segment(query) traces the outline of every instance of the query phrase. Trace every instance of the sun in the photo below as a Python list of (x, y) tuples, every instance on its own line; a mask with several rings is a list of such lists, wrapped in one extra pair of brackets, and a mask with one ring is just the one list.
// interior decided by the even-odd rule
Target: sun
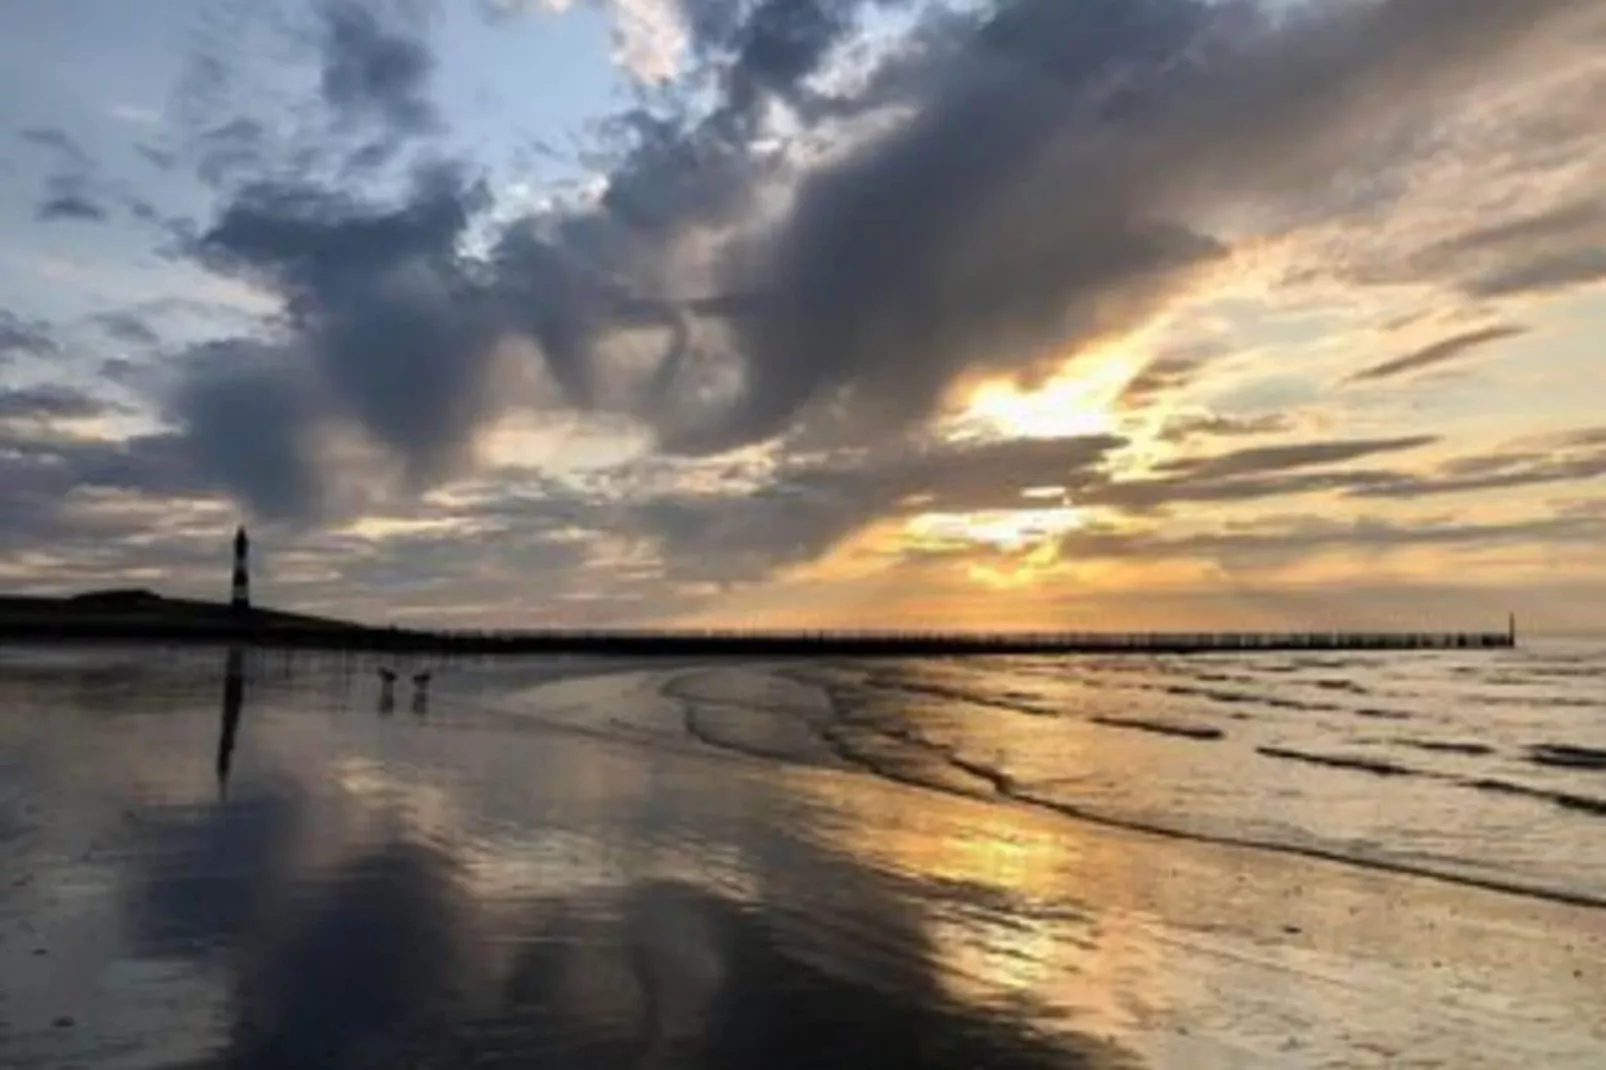
[(1118, 428), (1118, 400), (1135, 372), (1135, 356), (1114, 346), (1104, 350), (1085, 353), (1065, 363), (1046, 380), (1024, 384), (1018, 377), (986, 380), (972, 387), (945, 428), (951, 438), (1067, 438), (1110, 434)]
[(1089, 519), (1085, 510), (1072, 506), (1068, 502), (1051, 507), (962, 513), (925, 513), (910, 517), (905, 526), (905, 533), (918, 543), (932, 546), (975, 545), (1008, 554), (1029, 552), (1086, 526)]

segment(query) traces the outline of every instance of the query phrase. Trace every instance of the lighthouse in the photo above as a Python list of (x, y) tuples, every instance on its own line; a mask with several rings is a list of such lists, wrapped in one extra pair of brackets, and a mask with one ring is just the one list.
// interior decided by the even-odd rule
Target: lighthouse
[(245, 529), (242, 525), (237, 530), (235, 538), (231, 590), (231, 607), (237, 610), (248, 609), (250, 604), (248, 564), (249, 540)]

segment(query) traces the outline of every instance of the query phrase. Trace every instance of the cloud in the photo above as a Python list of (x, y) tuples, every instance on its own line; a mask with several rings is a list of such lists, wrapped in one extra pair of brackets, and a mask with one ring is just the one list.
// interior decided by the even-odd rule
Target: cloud
[(1582, 201), (1568, 201), (1523, 217), (1469, 230), (1431, 246), (1413, 260), (1423, 269), (1440, 273), (1456, 280), (1462, 291), (1475, 298), (1492, 298), (1557, 292), (1606, 280), (1606, 210), (1593, 198)]
[(125, 345), (139, 347), (151, 347), (160, 343), (160, 337), (144, 318), (130, 311), (100, 313), (91, 318), (97, 328), (113, 340)]
[[(724, 411), (666, 423), (670, 448), (714, 452), (777, 434), (807, 406), (843, 396), (881, 426), (923, 416), (957, 376), (983, 367), (1016, 368), (1142, 321), (1228, 250), (1189, 219), (1256, 198), (1306, 196), (1314, 177), (1378, 137), (1363, 101), (1384, 86), (1392, 92), (1391, 125), (1406, 125), (1447, 92), (1463, 87), (1534, 27), (1498, 2), (1461, 5), (1386, 3), (1262, 22), (1233, 9), (1186, 2), (1070, 5), (1023, 1), (1004, 4), (953, 49), (938, 50), (905, 114), (855, 148), (803, 173), (781, 219), (727, 249), (714, 274), (727, 290), (753, 295), (725, 320), (730, 336), (682, 366), (725, 366), (738, 385)], [(1541, 22), (1578, 5), (1554, 3), (1538, 16)]]
[(1493, 271), (1473, 281), (1469, 287), (1470, 295), (1485, 298), (1561, 291), (1606, 280), (1606, 248), (1595, 246), (1563, 251)]
[(188, 429), (198, 463), (218, 465), (225, 480), (254, 506), (272, 515), (305, 515), (316, 511), (321, 489), (310, 442), (330, 416), (350, 420), (404, 462), (410, 483), (425, 486), (449, 472), (496, 401), (487, 390), (494, 335), (487, 295), (469, 278), (455, 251), (479, 195), (446, 171), (420, 171), (413, 198), (401, 208), (379, 212), (317, 189), (270, 184), (248, 187), (196, 244), (194, 253), (202, 262), (275, 290), (286, 304), (289, 335), (281, 344), (264, 345), (245, 339), (202, 347), (189, 355), (190, 378), (178, 392), (173, 411)]
[[(28, 418), (0, 421), (0, 554), (21, 549), (59, 555), (76, 550), (99, 561), (101, 570), (119, 557), (109, 551), (130, 535), (150, 533), (154, 524), (149, 512), (129, 507), (129, 502), (157, 503), (159, 516), (178, 516), (186, 502), (207, 498), (217, 487), (197, 475), (175, 437), (159, 433), (116, 442), (65, 435), (53, 428), (53, 420), (101, 414), (108, 406), (76, 392), (50, 388), (36, 397), (26, 390), (5, 394), (4, 407)], [(94, 495), (115, 495), (123, 504), (119, 509), (84, 511), (79, 506)], [(139, 557), (149, 561), (164, 554), (163, 546), (143, 547)]]
[(1467, 332), (1447, 338), (1411, 353), (1368, 368), (1350, 377), (1352, 383), (1373, 382), (1391, 379), (1424, 369), (1455, 361), (1482, 347), (1492, 343), (1525, 334), (1526, 328), (1509, 325), (1500, 325)]
[(1132, 378), (1123, 390), (1119, 401), (1123, 409), (1138, 410), (1194, 381), (1201, 373), (1211, 359), (1226, 353), (1226, 347), (1215, 343), (1200, 343), (1163, 353), (1148, 362), (1137, 375)]
[(1553, 450), (1517, 451), (1499, 453), (1483, 458), (1467, 458), (1425, 475), (1404, 474), (1371, 480), (1349, 490), (1356, 497), (1410, 500), (1430, 495), (1457, 494), (1593, 480), (1606, 476), (1606, 449), (1597, 444), (1581, 442)]
[[(1399, 134), (1425, 131), (1443, 106), (1534, 55), (1586, 1), (1410, 0), (1304, 6), (1275, 15), (1258, 6), (1179, 0), (1002, 0), (973, 16), (937, 16), (861, 80), (822, 90), (821, 75), (877, 0), (732, 5), (711, 0), (680, 5), (693, 76), (611, 123), (602, 191), (506, 223), (465, 169), (422, 169), (399, 198), (355, 196), (256, 127), (237, 127), (220, 142), (237, 150), (223, 207), (190, 248), (201, 263), (270, 288), (284, 302), (264, 376), (288, 397), (328, 394), (315, 419), (300, 401), (286, 406), (284, 434), (305, 444), (332, 424), (356, 429), (399, 461), (415, 489), (460, 472), (474, 435), (515, 401), (490, 385), (507, 353), (537, 354), (568, 405), (640, 418), (668, 454), (712, 455), (830, 425), (842, 445), (891, 439), (919, 426), (967, 376), (1026, 371), (1147, 323), (1230, 261), (1239, 239), (1223, 221), (1252, 206), (1305, 207), (1342, 194), (1339, 178), (1399, 148)], [(423, 22), (331, 2), (319, 42), (320, 101), (337, 123), (409, 137), (431, 126), (431, 59)], [(1175, 354), (1149, 368), (1129, 392), (1129, 405), (1187, 379), (1210, 354)], [(321, 463), (257, 499), (281, 512), (311, 506), (330, 465)], [(195, 436), (198, 464), (233, 454), (226, 436)], [(1243, 476), (1270, 480), (1269, 456), (1239, 459)], [(1185, 473), (1225, 494), (1226, 473), (1206, 468)], [(225, 391), (223, 410), (250, 394)]]
[(1120, 533), (1093, 531), (1072, 532), (1061, 539), (1060, 552), (1065, 559), (1119, 558), (1155, 560), (1194, 558), (1210, 560), (1237, 569), (1266, 570), (1330, 551), (1364, 554), (1379, 554), (1411, 547), (1451, 548), (1496, 545), (1589, 545), (1606, 538), (1606, 521), (1601, 516), (1557, 514), (1507, 522), (1484, 522), (1472, 519), (1446, 520), (1405, 524), (1370, 518), (1344, 520), (1267, 518), (1250, 527), (1181, 536), (1167, 536), (1151, 532)]
[[(899, 447), (867, 456), (850, 453), (839, 457), (801, 458), (781, 465), (760, 488), (696, 493), (678, 492), (653, 496), (627, 511), (670, 563), (675, 577), (751, 581), (767, 578), (778, 566), (812, 561), (873, 522), (923, 512), (958, 512), (1020, 508), (1023, 491), (1047, 485), (1062, 486), (1074, 498), (1082, 488), (1102, 483), (1101, 467), (1126, 441), (1109, 435), (1057, 440), (1041, 439)], [(710, 544), (722, 547), (719, 556), (706, 553)]]
[(36, 127), (23, 130), (19, 136), (26, 142), (50, 152), (61, 162), (80, 170), (87, 169), (93, 166), (93, 160), (79, 142), (69, 133), (61, 129), (52, 127)]
[(1495, 490), (1589, 481), (1606, 475), (1606, 450), (1594, 429), (1551, 437), (1536, 443), (1515, 443), (1495, 452), (1460, 456), (1423, 471), (1375, 468), (1324, 470), (1327, 465), (1426, 446), (1438, 441), (1431, 437), (1303, 443), (1243, 450), (1213, 457), (1180, 459), (1158, 467), (1160, 475), (1093, 485), (1082, 491), (1083, 502), (1138, 512), (1193, 502), (1261, 502), (1296, 496), (1323, 493), (1358, 499), (1394, 499), (1406, 501)]
[(90, 190), (96, 183), (97, 168), (95, 162), (75, 138), (63, 130), (45, 127), (27, 129), (20, 134), (24, 140), (47, 151), (55, 160), (58, 169), (47, 180), (46, 195), (35, 211), (35, 218), (40, 221), (56, 221), (60, 220), (100, 222), (108, 216)]
[(17, 420), (46, 421), (62, 419), (85, 419), (104, 415), (116, 407), (79, 390), (55, 384), (42, 384), (36, 386), (0, 391), (0, 422)]
[(1301, 443), (1257, 447), (1201, 458), (1182, 458), (1166, 462), (1155, 468), (1158, 472), (1206, 481), (1231, 477), (1263, 475), (1345, 462), (1376, 455), (1417, 449), (1438, 442), (1435, 436), (1413, 436), (1401, 438)]
[[(1023, 1), (1004, 5), (929, 82), (911, 118), (801, 181), (790, 216), (726, 279), (767, 293), (736, 324), (743, 389), (725, 419), (704, 424), (688, 447), (716, 449), (774, 433), (805, 404), (837, 388), (847, 388), (885, 419), (922, 412), (960, 371), (1025, 363), (1143, 320), (1226, 250), (1192, 221), (1255, 198), (1308, 198), (1324, 169), (1337, 169), (1387, 131), (1424, 119), (1433, 103), (1468, 84), (1536, 25), (1506, 3), (1344, 5), (1270, 22), (1240, 21), (1244, 9), (1185, 3), (1067, 4)], [(1540, 23), (1578, 5), (1556, 3), (1533, 15)], [(1392, 106), (1382, 117), (1365, 102), (1386, 94)]]
[(24, 140), (47, 151), (54, 160), (55, 169), (46, 179), (44, 194), (34, 213), (36, 221), (105, 222), (111, 214), (110, 205), (126, 207), (138, 217), (147, 220), (154, 216), (154, 210), (146, 203), (130, 194), (122, 183), (106, 178), (96, 161), (70, 133), (54, 128), (44, 127), (25, 130), (21, 135)]
[[(612, 20), (613, 59), (643, 84), (663, 84), (681, 74), (691, 42), (691, 33), (686, 23), (685, 5), (677, 0), (593, 0), (593, 5), (606, 10)], [(539, 13), (565, 13), (575, 6), (575, 0), (480, 0), (484, 9), (495, 16), (535, 11)]]
[(290, 4), (247, 4), (229, 0), (208, 12), (191, 38), (191, 51), (176, 85), (162, 136), (136, 147), (148, 162), (164, 172), (185, 166), (226, 197), (257, 183), (320, 181), (346, 190), (365, 179), (389, 179), (391, 164), (403, 169), (411, 164), (404, 151), (446, 127), (432, 96), (437, 61), (429, 35), (443, 7), (430, 0), (298, 0)]
[(208, 184), (221, 187), (259, 174), (268, 167), (270, 150), (267, 128), (264, 123), (251, 118), (239, 117), (206, 129), (199, 133), (192, 148), (197, 174)]
[(35, 211), (35, 218), (40, 221), (59, 221), (104, 222), (108, 215), (106, 209), (81, 193), (63, 192), (51, 196), (41, 203)]
[(305, 380), (287, 372), (284, 355), (267, 345), (239, 341), (208, 344), (188, 354), (189, 374), (168, 405), (183, 429), (179, 443), (187, 463), (208, 475), (262, 517), (300, 519), (314, 517), (324, 508), (323, 491), (317, 476), (316, 431), (324, 405)]
[(1168, 419), (1158, 437), (1163, 441), (1179, 445), (1200, 438), (1221, 437), (1250, 437), (1285, 433), (1294, 429), (1295, 421), (1287, 415), (1274, 413), (1255, 417), (1235, 417), (1212, 414), (1189, 414)]
[(380, 12), (384, 7), (347, 0), (327, 0), (323, 8), (324, 30), (321, 83), (323, 100), (336, 115), (350, 122), (377, 122), (391, 132), (407, 135), (424, 132), (438, 126), (439, 119), (426, 91), (435, 61), (425, 42), (399, 19), (383, 20)]
[(48, 325), (40, 321), (24, 319), (9, 311), (0, 310), (0, 362), (11, 355), (19, 353), (40, 357), (52, 355), (59, 352), (59, 345), (52, 335)]

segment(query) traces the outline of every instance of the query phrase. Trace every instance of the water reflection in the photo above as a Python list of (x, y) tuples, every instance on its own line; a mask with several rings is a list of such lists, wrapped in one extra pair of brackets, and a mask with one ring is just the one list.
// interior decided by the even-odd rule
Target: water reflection
[[(896, 987), (882, 987), (803, 959), (777, 936), (788, 920), (764, 904), (742, 904), (689, 882), (654, 882), (535, 904), (498, 937), (521, 950), (500, 964), (468, 939), (475, 922), (447, 854), (421, 844), (394, 842), (346, 865), (285, 939), (246, 961), (235, 982), (234, 1017), (219, 1065), (236, 1070), (274, 1070), (289, 1066), (473, 1065), (479, 1067), (799, 1067), (1091, 1067), (1121, 1063), (1110, 1051), (1070, 1052), (1007, 1022), (961, 1007), (944, 996), (928, 971)], [(878, 904), (879, 922), (898, 937), (911, 938), (910, 918), (889, 901)]]
[(237, 732), (244, 701), (245, 684), (244, 653), (239, 646), (231, 646), (226, 657), (221, 727), (216, 760), (216, 772), (220, 793), (226, 796)]
[(394, 671), (386, 667), (381, 667), (378, 671), (381, 685), (378, 701), (378, 713), (382, 716), (386, 716), (392, 713), (395, 707), (395, 684), (398, 676)]
[[(221, 987), (225, 1023), (199, 1064), (237, 1070), (402, 1066), (782, 1068), (827, 1066), (1060, 1068), (1129, 1065), (1120, 1053), (1102, 1044), (1039, 1036), (1024, 1023), (961, 1003), (940, 980), (925, 920), (909, 891), (816, 836), (793, 835), (776, 816), (792, 804), (762, 777), (725, 779), (720, 769), (635, 749), (614, 752), (560, 736), (412, 732), (399, 725), (331, 720), (297, 743), (310, 718), (281, 707), (274, 687), (252, 680), (253, 744), (259, 751), (233, 800), (206, 807), (164, 805), (138, 821), (125, 889), (137, 954), (155, 961), (190, 962)], [(225, 780), (245, 693), (243, 659), (230, 652), (218, 773)], [(472, 768), (466, 794), (445, 791), (420, 763), (431, 763), (453, 781)], [(363, 733), (362, 756), (334, 754), (353, 743), (336, 730)], [(414, 709), (427, 703), (427, 679), (414, 682)], [(485, 820), (513, 836), (490, 837)], [(556, 856), (540, 843), (570, 844)]]
[(422, 717), (428, 714), (429, 687), (432, 677), (431, 673), (427, 671), (420, 671), (413, 675), (414, 690), (411, 705), (411, 710), (414, 715)]
[[(754, 758), (793, 738), (770, 728), (807, 696), (768, 670), (708, 690), (701, 721), (687, 712), (696, 694), (638, 675), (559, 680), (568, 667), (549, 661), (449, 666), (448, 702), (431, 722), (368, 715), (381, 663), (370, 656), (229, 654), (219, 728), (218, 651), (94, 650), (48, 651), (0, 667), (0, 1067), (491, 1067), (994, 1066), (1032, 1068), (1132, 1065), (1132, 1056), (1084, 1034), (1119, 1038), (1163, 1066), (1240, 1063), (1344, 1065), (1355, 1051), (1403, 1052), (1443, 1065), (1600, 1065), (1596, 1017), (1605, 949), (1591, 913), (1277, 856), (1102, 832), (1001, 800), (908, 789), (873, 770)], [(983, 705), (945, 719), (942, 704), (888, 698), (885, 712), (847, 703), (828, 709), (832, 731), (863, 731), (871, 716), (902, 747), (900, 711), (937, 745), (951, 729), (991, 749)], [(1097, 751), (1037, 750), (1090, 765), (1119, 753), (1121, 734)], [(1030, 724), (1080, 740), (1087, 725), (1039, 717)], [(390, 660), (395, 678), (417, 699), (416, 664)], [(989, 685), (1001, 695), (1026, 685), (1008, 674)], [(690, 720), (727, 748), (692, 739)], [(249, 699), (248, 743), (237, 739)]]

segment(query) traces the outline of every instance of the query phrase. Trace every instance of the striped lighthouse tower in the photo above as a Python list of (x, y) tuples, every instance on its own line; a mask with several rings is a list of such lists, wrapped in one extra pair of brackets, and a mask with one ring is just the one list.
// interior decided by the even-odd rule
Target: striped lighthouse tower
[(245, 528), (241, 526), (237, 530), (235, 538), (231, 590), (231, 606), (235, 609), (246, 609), (250, 606), (248, 564), (249, 542)]

